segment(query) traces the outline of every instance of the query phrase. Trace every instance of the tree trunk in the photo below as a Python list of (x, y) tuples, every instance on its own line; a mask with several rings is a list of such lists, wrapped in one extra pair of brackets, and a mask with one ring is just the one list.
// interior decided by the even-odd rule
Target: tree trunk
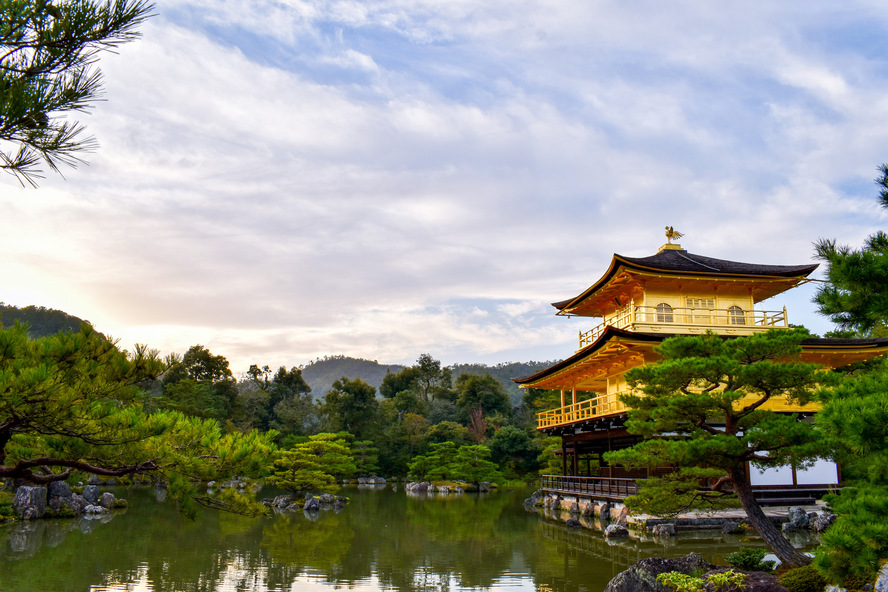
[(756, 500), (743, 467), (732, 469), (730, 475), (734, 485), (734, 489), (746, 513), (750, 523), (779, 559), (784, 567), (791, 568), (800, 567), (810, 563), (811, 559), (795, 549), (765, 514)]

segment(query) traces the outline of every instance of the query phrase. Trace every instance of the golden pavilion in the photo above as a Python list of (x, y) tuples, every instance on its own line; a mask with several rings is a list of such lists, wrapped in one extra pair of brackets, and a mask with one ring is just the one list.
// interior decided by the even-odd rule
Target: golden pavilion
[[(579, 295), (553, 304), (559, 315), (601, 319), (595, 327), (579, 333), (578, 350), (566, 359), (532, 375), (514, 379), (524, 388), (551, 389), (561, 392), (560, 406), (537, 414), (537, 430), (560, 437), (563, 475), (546, 477), (544, 489), (574, 488), (586, 478), (591, 480), (583, 486), (599, 493), (594, 496), (615, 501), (635, 492), (634, 479), (655, 475), (655, 471), (632, 471), (606, 466), (601, 454), (632, 445), (641, 439), (624, 429), (628, 409), (618, 398), (629, 389), (624, 377), (628, 369), (657, 361), (656, 346), (669, 336), (701, 334), (708, 331), (727, 336), (746, 335), (775, 328), (790, 328), (786, 309), (766, 310), (759, 303), (805, 282), (818, 265), (765, 265), (729, 261), (693, 254), (673, 243), (667, 226), (668, 243), (652, 256), (635, 258), (615, 254), (605, 274)], [(787, 502), (787, 488), (810, 490), (811, 496), (840, 482), (839, 468), (826, 458), (804, 471), (790, 467), (760, 471), (750, 467), (750, 479), (754, 487), (782, 491), (777, 497)], [(888, 353), (888, 338), (856, 339), (808, 338), (802, 344), (801, 360), (835, 368)], [(762, 408), (810, 415), (818, 410), (815, 405), (799, 406), (777, 397)], [(793, 495), (793, 501), (803, 502), (804, 496)]]

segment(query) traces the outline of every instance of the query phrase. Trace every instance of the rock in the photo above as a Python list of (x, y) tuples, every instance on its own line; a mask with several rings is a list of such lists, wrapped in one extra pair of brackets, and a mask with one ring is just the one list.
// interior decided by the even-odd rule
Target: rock
[(620, 515), (613, 521), (613, 525), (614, 524), (625, 527), (628, 525), (628, 516), (626, 515)]
[(427, 492), (429, 490), (430, 484), (424, 481), (422, 482), (416, 483), (412, 490), (413, 491), (419, 493)]
[(85, 516), (97, 515), (109, 513), (110, 511), (109, 509), (98, 505), (87, 505), (83, 510), (84, 517)]
[(207, 488), (210, 489), (216, 488), (217, 482), (213, 480), (214, 481), (209, 481), (207, 484)]
[(323, 504), (332, 504), (335, 499), (335, 498), (332, 494), (328, 493), (325, 493), (320, 496), (320, 502)]
[(724, 534), (742, 534), (745, 532), (744, 523), (741, 521), (726, 521), (721, 527), (721, 532)]
[(797, 506), (789, 508), (788, 515), (789, 522), (795, 526), (795, 530), (805, 529), (809, 523), (808, 513), (802, 508)]
[(580, 514), (580, 507), (578, 502), (574, 502), (569, 508), (569, 512), (572, 514), (576, 514), (576, 515)]
[(70, 502), (70, 506), (74, 511), (78, 515), (82, 514), (84, 509), (90, 503), (80, 495), (76, 494), (73, 494)]
[(115, 505), (115, 497), (113, 493), (108, 492), (104, 492), (101, 496), (98, 502), (98, 505), (109, 510), (113, 509)]
[(343, 508), (346, 504), (346, 503), (348, 503), (341, 499), (337, 499), (333, 502), (333, 506), (334, 510), (339, 510)]
[(49, 498), (58, 497), (72, 497), (72, 492), (68, 483), (64, 481), (56, 481), (49, 484), (48, 489), (48, 494)]
[(100, 494), (97, 485), (89, 485), (84, 488), (82, 495), (89, 503), (93, 505), (97, 504)]
[(271, 503), (272, 507), (281, 508), (287, 507), (292, 503), (293, 499), (291, 495), (280, 495), (275, 497)]
[(650, 558), (642, 560), (613, 578), (606, 587), (604, 592), (673, 592), (672, 588), (662, 585), (655, 580), (658, 574), (674, 571), (686, 574), (698, 573), (712, 570), (717, 567), (705, 561), (697, 553), (691, 553), (685, 557), (674, 559)]
[(566, 526), (569, 528), (579, 528), (583, 525), (577, 520), (573, 518), (566, 520)]
[(491, 491), (492, 485), (490, 482), (483, 481), (479, 483), (479, 491), (482, 492), (487, 492)]
[(812, 523), (812, 527), (817, 533), (823, 532), (832, 525), (837, 518), (837, 515), (827, 511), (823, 511), (818, 513)]
[(465, 492), (465, 491), (462, 487), (458, 486), (457, 485), (454, 489), (454, 493), (459, 494), (461, 494)]
[(307, 498), (302, 509), (306, 511), (317, 510), (320, 508), (320, 502), (317, 498), (311, 497), (312, 498)]
[(13, 500), (13, 509), (24, 520), (28, 520), (36, 518), (42, 518), (46, 512), (47, 506), (47, 488), (42, 486), (20, 486), (16, 491)]
[(675, 524), (669, 523), (663, 524), (658, 524), (654, 526), (651, 531), (654, 536), (675, 536), (677, 531)]
[(881, 570), (877, 579), (874, 590), (876, 592), (888, 592), (888, 565), (885, 565)]
[(602, 521), (609, 520), (610, 516), (611, 509), (611, 505), (606, 502), (601, 505), (599, 514)]
[(628, 529), (624, 526), (616, 524), (610, 524), (605, 528), (604, 535), (607, 538), (629, 537), (629, 533)]

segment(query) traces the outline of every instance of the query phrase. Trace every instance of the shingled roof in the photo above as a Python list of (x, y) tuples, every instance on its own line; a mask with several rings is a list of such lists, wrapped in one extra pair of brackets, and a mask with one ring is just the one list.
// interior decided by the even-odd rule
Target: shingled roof
[(608, 270), (602, 278), (578, 296), (551, 304), (560, 311), (594, 293), (623, 269), (643, 272), (653, 272), (668, 275), (679, 275), (691, 273), (696, 276), (723, 277), (774, 278), (804, 278), (817, 268), (819, 264), (793, 265), (775, 265), (755, 264), (718, 259), (695, 254), (670, 246), (674, 248), (663, 248), (654, 255), (646, 257), (628, 257), (615, 254)]

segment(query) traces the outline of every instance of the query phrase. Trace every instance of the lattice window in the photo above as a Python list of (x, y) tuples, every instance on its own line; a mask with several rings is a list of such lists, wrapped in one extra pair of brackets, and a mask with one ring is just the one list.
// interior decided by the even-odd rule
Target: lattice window
[(693, 309), (700, 309), (711, 310), (715, 308), (714, 298), (695, 298), (687, 297), (687, 307)]
[(744, 311), (739, 307), (735, 305), (728, 308), (729, 317), (731, 325), (746, 325), (746, 320)]
[(656, 306), (657, 322), (664, 323), (673, 323), (673, 310), (671, 306), (667, 303), (661, 303)]

